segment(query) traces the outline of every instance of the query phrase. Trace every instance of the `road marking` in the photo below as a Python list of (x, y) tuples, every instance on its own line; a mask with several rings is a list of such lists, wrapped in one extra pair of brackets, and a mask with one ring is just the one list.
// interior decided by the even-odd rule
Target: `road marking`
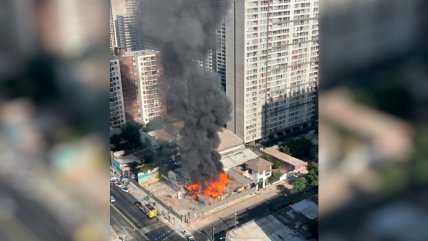
[[(139, 230), (124, 214), (116, 207), (114, 206), (116, 205), (111, 204), (112, 207), (127, 221), (136, 231)], [(149, 240), (151, 239), (142, 232), (137, 232), (142, 235), (145, 239)]]

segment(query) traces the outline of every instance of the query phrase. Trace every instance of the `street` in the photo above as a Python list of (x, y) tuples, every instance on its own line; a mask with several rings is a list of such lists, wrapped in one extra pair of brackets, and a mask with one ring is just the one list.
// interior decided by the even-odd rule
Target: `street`
[[(133, 240), (168, 241), (181, 241), (186, 240), (181, 237), (173, 230), (172, 230), (156, 218), (151, 219), (148, 217), (134, 204), (137, 200), (131, 195), (122, 191), (114, 185), (111, 185), (111, 194), (117, 200), (112, 204), (111, 211), (111, 224), (118, 233), (125, 232), (122, 230), (126, 229), (128, 234), (132, 235), (135, 239)], [(135, 226), (136, 232), (132, 231)]]
[[(302, 192), (294, 194), (290, 194), (288, 190), (284, 189), (281, 194), (261, 204), (247, 208), (238, 212), (236, 220), (238, 224), (247, 222), (254, 219), (261, 218), (275, 211), (295, 202), (302, 200), (309, 196), (318, 193), (318, 186), (314, 186)], [(195, 233), (194, 235), (197, 240), (207, 240), (207, 236), (211, 239), (214, 227), (214, 234), (215, 240), (219, 240), (225, 236), (225, 232), (235, 227), (235, 215), (230, 215), (217, 222), (205, 227), (199, 232)]]

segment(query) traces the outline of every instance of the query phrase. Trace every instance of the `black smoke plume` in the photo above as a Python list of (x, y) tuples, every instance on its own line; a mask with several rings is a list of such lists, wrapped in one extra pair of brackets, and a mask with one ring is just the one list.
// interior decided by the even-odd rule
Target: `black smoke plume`
[(215, 48), (216, 30), (224, 16), (227, 8), (218, 0), (182, 0), (166, 1), (158, 0), (151, 3), (151, 12), (155, 13), (151, 20), (157, 30), (151, 37), (157, 40), (160, 47), (163, 70), (162, 92), (166, 107), (166, 119), (177, 121), (182, 123), (178, 131), (178, 143), (180, 150), (183, 169), (188, 178), (203, 185), (206, 179), (216, 178), (223, 167), (220, 161), (220, 155), (216, 150), (220, 141), (217, 132), (221, 130), (230, 118), (231, 106), (225, 94), (221, 89), (219, 77), (202, 68), (197, 61), (205, 58), (209, 50)]

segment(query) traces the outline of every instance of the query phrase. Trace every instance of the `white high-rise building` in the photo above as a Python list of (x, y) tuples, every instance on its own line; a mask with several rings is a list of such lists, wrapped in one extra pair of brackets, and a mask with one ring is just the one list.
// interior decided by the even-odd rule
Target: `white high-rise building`
[(127, 122), (135, 122), (145, 124), (160, 117), (164, 108), (160, 92), (160, 86), (163, 74), (160, 62), (159, 51), (153, 50), (145, 50), (126, 52), (124, 48), (118, 48), (116, 53), (120, 72), (120, 76), (122, 88), (124, 112), (125, 116)]
[(162, 113), (163, 107), (161, 100), (160, 91), (160, 83), (162, 76), (162, 72), (160, 66), (159, 51), (153, 50), (144, 50), (140, 51), (132, 52), (129, 54), (134, 54), (136, 61), (136, 67), (137, 67), (139, 91), (141, 121), (145, 124), (152, 120), (160, 118)]
[(122, 84), (121, 77), (119, 59), (115, 58), (110, 60), (110, 127), (114, 128), (122, 126), (126, 123), (125, 115), (125, 111), (123, 99)]
[(313, 125), (317, 118), (318, 54), (318, 0), (230, 0), (231, 4), (226, 19), (225, 37), (226, 41), (226, 92), (233, 105), (232, 119), (226, 126), (246, 142), (269, 138), (280, 133), (286, 133), (295, 129)]

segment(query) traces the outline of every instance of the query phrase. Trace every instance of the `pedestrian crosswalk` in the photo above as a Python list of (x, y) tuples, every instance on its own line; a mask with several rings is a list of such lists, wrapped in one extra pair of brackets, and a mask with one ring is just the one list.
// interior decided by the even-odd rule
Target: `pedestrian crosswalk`
[(174, 236), (178, 235), (174, 230), (170, 230), (166, 232), (161, 235), (157, 238), (154, 240), (159, 241), (166, 241), (171, 240)]

